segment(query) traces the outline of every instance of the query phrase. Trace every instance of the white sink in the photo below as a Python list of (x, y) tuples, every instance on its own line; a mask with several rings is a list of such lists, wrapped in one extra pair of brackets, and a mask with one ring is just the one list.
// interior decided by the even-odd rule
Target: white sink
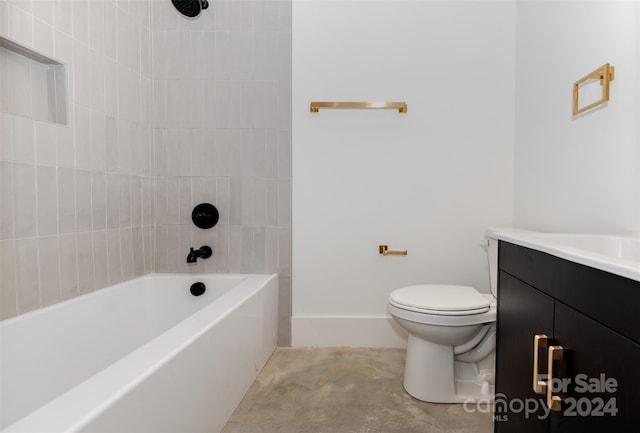
[(569, 260), (629, 278), (640, 281), (640, 236), (636, 235), (571, 234), (561, 233), (547, 233), (528, 231), (506, 230), (496, 232), (495, 236), (499, 239), (544, 252)]
[(610, 235), (588, 234), (564, 234), (536, 233), (532, 235), (550, 243), (557, 244), (568, 247), (622, 259), (640, 262), (640, 237), (630, 236)]

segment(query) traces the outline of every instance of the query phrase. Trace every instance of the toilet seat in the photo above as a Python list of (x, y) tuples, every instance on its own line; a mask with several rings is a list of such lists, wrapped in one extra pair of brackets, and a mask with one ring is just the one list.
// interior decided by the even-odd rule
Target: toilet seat
[(460, 316), (480, 314), (485, 313), (489, 310), (491, 303), (489, 299), (478, 292), (474, 288), (467, 286), (445, 285), (415, 285), (394, 290), (389, 297), (389, 304), (401, 309), (424, 314), (447, 316)]

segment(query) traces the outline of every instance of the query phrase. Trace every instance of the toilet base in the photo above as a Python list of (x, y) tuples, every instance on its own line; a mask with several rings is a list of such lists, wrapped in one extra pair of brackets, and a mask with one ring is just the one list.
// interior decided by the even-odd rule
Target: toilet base
[(405, 370), (403, 385), (408, 393), (419, 400), (436, 403), (459, 403), (479, 401), (493, 401), (494, 389), (492, 372), (485, 370), (474, 372), (474, 364), (456, 362), (455, 360), (452, 346), (441, 345), (424, 340), (410, 333), (407, 348)]

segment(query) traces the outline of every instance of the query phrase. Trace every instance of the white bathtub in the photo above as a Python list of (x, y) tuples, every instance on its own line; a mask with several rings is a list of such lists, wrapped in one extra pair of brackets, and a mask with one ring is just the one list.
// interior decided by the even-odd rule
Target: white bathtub
[[(0, 420), (2, 432), (217, 432), (221, 429), (275, 348), (277, 331), (277, 275), (233, 275), (151, 274), (27, 314), (0, 323)], [(208, 290), (201, 296), (191, 296), (190, 285), (198, 281), (204, 282)]]

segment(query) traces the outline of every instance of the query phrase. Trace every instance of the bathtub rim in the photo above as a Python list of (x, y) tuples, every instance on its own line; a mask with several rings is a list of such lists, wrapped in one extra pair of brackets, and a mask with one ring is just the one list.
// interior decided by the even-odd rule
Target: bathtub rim
[[(35, 432), (61, 432), (70, 433), (79, 431), (133, 389), (229, 315), (238, 307), (273, 282), (278, 280), (278, 274), (190, 274), (152, 273), (105, 288), (107, 289), (138, 280), (150, 279), (164, 276), (169, 277), (209, 278), (214, 277), (239, 277), (244, 279), (239, 284), (209, 304), (89, 378), (0, 431), (0, 433)], [(78, 298), (72, 298), (67, 302), (79, 302)], [(95, 295), (98, 291), (79, 297)], [(19, 319), (20, 316), (7, 320)], [(40, 312), (38, 310), (27, 314)]]

